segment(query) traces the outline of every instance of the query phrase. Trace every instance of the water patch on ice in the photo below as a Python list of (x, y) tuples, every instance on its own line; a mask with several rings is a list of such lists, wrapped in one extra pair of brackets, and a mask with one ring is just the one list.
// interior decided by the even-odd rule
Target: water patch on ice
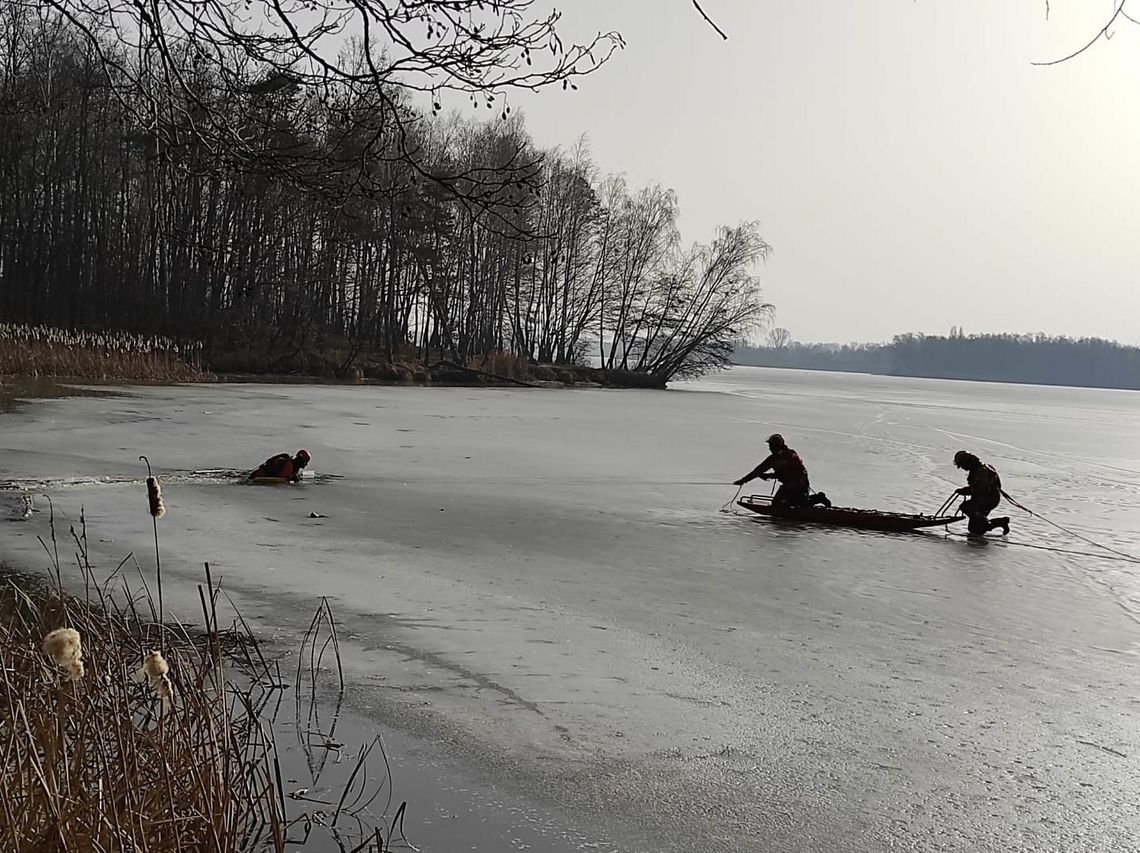
[[(146, 480), (145, 476), (117, 475), (102, 476), (78, 476), (47, 478), (10, 478), (0, 479), (0, 491), (38, 492), (59, 491), (80, 488), (115, 486), (142, 486)], [(206, 470), (158, 472), (160, 483), (172, 485), (184, 484), (203, 485), (245, 485), (248, 471), (235, 469), (204, 469)], [(324, 485), (335, 480), (342, 479), (340, 475), (321, 473), (315, 473), (304, 477), (299, 486)]]

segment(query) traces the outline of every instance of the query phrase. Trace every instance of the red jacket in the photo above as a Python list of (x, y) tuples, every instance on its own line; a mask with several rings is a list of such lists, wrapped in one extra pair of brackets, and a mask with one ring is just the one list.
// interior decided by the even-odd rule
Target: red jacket
[(968, 473), (967, 486), (969, 496), (984, 502), (992, 502), (996, 505), (1000, 501), (1002, 486), (1000, 476), (994, 468), (987, 464), (983, 464)]
[(250, 479), (267, 478), (281, 479), (295, 481), (300, 479), (299, 475), (300, 471), (293, 458), (287, 453), (281, 453), (269, 458), (250, 474)]
[(773, 453), (762, 462), (745, 478), (745, 482), (755, 478), (770, 470), (781, 484), (797, 487), (809, 488), (809, 476), (805, 465), (797, 453), (790, 448), (786, 447)]

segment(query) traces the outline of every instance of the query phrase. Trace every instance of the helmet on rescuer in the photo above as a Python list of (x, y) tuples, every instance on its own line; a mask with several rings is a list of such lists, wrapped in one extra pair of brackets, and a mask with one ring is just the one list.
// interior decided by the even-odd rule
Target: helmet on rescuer
[(299, 449), (296, 454), (296, 460), (303, 464), (307, 464), (311, 460), (311, 456), (309, 452), (304, 449)]
[(783, 436), (777, 433), (768, 437), (767, 442), (770, 447), (779, 448), (783, 448), (787, 446)]

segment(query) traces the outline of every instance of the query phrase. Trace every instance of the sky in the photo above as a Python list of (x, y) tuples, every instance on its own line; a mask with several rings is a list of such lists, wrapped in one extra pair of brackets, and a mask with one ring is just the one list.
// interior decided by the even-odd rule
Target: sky
[(1057, 67), (1038, 67), (1032, 62), (1060, 58), (1088, 41), (1111, 15), (1111, 1), (1063, 0), (1041, 0), (834, 0), (814, 4), (781, 0), (702, 0), (702, 7), (730, 37), (723, 42), (687, 0), (562, 0), (563, 40), (581, 40), (602, 29), (622, 32), (627, 47), (573, 91), (512, 95), (538, 145), (567, 147), (585, 133), (596, 165), (604, 173), (624, 173), (635, 187), (655, 181), (678, 191), (684, 240), (708, 242), (718, 226), (757, 219), (774, 253), (758, 271), (778, 324), (800, 341), (879, 341), (908, 330), (939, 335), (958, 325), (968, 332), (1012, 331), (1106, 337), (1140, 345), (1140, 27), (1123, 21), (1112, 39)]

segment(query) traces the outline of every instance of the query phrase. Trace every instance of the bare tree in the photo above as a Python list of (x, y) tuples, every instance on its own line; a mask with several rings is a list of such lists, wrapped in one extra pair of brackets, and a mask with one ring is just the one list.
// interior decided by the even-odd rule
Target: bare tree
[(600, 300), (598, 279), (593, 270), (597, 256), (596, 236), (601, 215), (599, 199), (593, 185), (594, 171), (584, 142), (580, 141), (570, 153), (557, 150), (546, 154), (540, 199), (535, 209), (535, 229), (542, 238), (531, 241), (515, 272), (513, 298), (512, 335), (518, 349), (539, 362), (568, 362), (580, 357), (585, 335), (595, 321)]
[(772, 329), (769, 333), (769, 346), (776, 349), (782, 349), (790, 345), (793, 339), (791, 333), (786, 328), (778, 327)]
[[(167, 155), (190, 145), (220, 160), (287, 178), (322, 193), (361, 187), (369, 193), (388, 188), (371, 181), (370, 165), (396, 158), (411, 166), (411, 178), (440, 183), (460, 202), (481, 207), (498, 205), (521, 181), (520, 173), (486, 169), (482, 164), (450, 171), (426, 160), (413, 127), (422, 119), (409, 107), (411, 97), (424, 96), (439, 112), (444, 94), (460, 95), (507, 117), (511, 91), (577, 86), (574, 80), (602, 66), (623, 41), (617, 33), (600, 33), (584, 44), (565, 44), (558, 35), (559, 12), (538, 13), (533, 0), (210, 0), (44, 0), (88, 40), (126, 112), (151, 135), (158, 152)], [(357, 133), (353, 156), (344, 156), (336, 113), (372, 113), (367, 136)], [(281, 105), (317, 113), (318, 104), (332, 120), (319, 127), (302, 117), (298, 128), (281, 128), (277, 118)], [(248, 102), (251, 94), (255, 104), (235, 121), (233, 102)], [(515, 162), (526, 174), (535, 164)]]
[[(382, 104), (366, 90), (356, 99), (305, 100), (289, 88), (247, 87), (212, 105), (250, 150), (278, 152), (250, 165), (192, 135), (178, 145), (140, 105), (163, 103), (163, 88), (151, 77), (119, 77), (109, 86), (108, 54), (129, 66), (124, 50), (96, 44), (65, 18), (12, 4), (0, 10), (0, 320), (204, 339), (210, 365), (220, 370), (343, 373), (410, 358), (467, 360), (506, 350), (526, 360), (569, 362), (596, 340), (608, 366), (671, 375), (717, 363), (704, 345), (685, 351), (695, 339), (712, 340), (749, 317), (726, 307), (725, 294), (746, 295), (738, 276), (722, 277), (702, 254), (679, 251), (676, 197), (658, 185), (632, 193), (620, 179), (598, 180), (583, 144), (566, 152), (538, 150), (518, 115), (473, 120), (456, 115), (406, 124), (418, 162), (405, 157)], [(454, 176), (449, 182), (425, 180), (422, 171)], [(213, 93), (206, 73), (194, 85)]]
[(770, 247), (760, 236), (756, 222), (720, 229), (717, 237), (709, 246), (695, 245), (672, 274), (664, 278), (651, 312), (653, 323), (644, 340), (644, 351), (637, 368), (652, 374), (665, 382), (675, 378), (690, 378), (727, 366), (736, 343), (770, 316), (773, 307), (762, 300), (758, 281), (753, 272), (755, 265), (769, 255)]
[(632, 369), (643, 341), (653, 283), (667, 266), (679, 243), (677, 198), (674, 192), (657, 185), (644, 188), (635, 195), (630, 195), (623, 178), (610, 178), (601, 191), (605, 215), (602, 236), (604, 248), (597, 257), (600, 302), (598, 338), (603, 366), (613, 369)]

